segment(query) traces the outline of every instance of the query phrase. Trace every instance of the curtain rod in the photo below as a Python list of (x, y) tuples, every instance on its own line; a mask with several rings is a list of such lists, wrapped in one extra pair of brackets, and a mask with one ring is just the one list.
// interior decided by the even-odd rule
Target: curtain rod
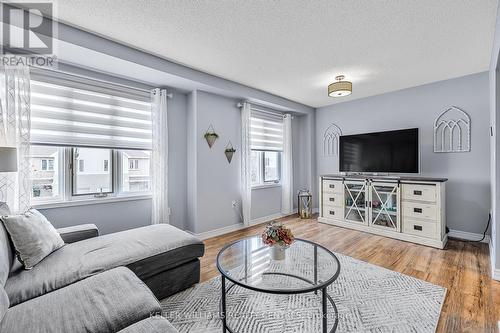
[(103, 146), (91, 145), (67, 144), (53, 143), (31, 142), (30, 143), (31, 146), (48, 146), (60, 148), (87, 148), (102, 149), (121, 150), (125, 150), (146, 151), (152, 151), (152, 148), (123, 147), (116, 146), (116, 147)]
[[(35, 73), (38, 72), (41, 72), (36, 74), (45, 75), (45, 72), (55, 73), (51, 75), (65, 75), (73, 78), (78, 82), (78, 78), (83, 78), (89, 80), (100, 82), (107, 85), (114, 86), (124, 87), (126, 89), (134, 90), (140, 92), (149, 93), (156, 88), (151, 89), (147, 89), (131, 86), (126, 84), (113, 82), (100, 78), (93, 77), (90, 75), (83, 75), (61, 70), (50, 69), (32, 66), (30, 66), (30, 70), (34, 70)], [(172, 99), (173, 97), (173, 92), (168, 92), (169, 90), (165, 88), (157, 88), (159, 89), (163, 89), (167, 90), (167, 95), (166, 93), (167, 98)], [(87, 70), (91, 72), (93, 70)], [(123, 80), (129, 80), (128, 78)], [(117, 77), (119, 79), (123, 79), (118, 77)]]

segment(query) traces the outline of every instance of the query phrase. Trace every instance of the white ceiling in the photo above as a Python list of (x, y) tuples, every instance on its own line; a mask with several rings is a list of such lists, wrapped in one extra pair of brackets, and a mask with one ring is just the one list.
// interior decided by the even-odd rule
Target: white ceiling
[[(56, 17), (70, 24), (188, 66), (315, 107), (383, 93), (487, 70), (489, 66), (498, 0), (387, 0), (383, 1), (357, 0), (252, 0), (166, 0), (162, 1), (112, 0), (58, 0), (56, 7)], [(353, 94), (347, 98), (334, 99), (327, 96), (327, 86), (340, 73), (353, 82)]]

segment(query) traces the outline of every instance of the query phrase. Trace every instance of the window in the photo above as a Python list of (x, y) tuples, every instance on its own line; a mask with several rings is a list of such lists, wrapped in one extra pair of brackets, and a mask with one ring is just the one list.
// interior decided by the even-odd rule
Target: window
[(252, 111), (251, 124), (251, 147), (252, 151), (251, 158), (251, 178), (253, 186), (259, 186), (269, 184), (275, 184), (280, 183), (281, 177), (281, 158), (283, 147), (283, 141), (282, 116), (277, 114), (276, 115), (265, 112)]
[(281, 152), (271, 152), (265, 151), (263, 156), (264, 160), (264, 182), (280, 182), (280, 171), (281, 167), (280, 163), (281, 157)]
[(53, 200), (60, 197), (62, 181), (61, 177), (62, 173), (58, 166), (62, 158), (63, 154), (61, 148), (54, 147), (32, 146), (30, 149), (30, 159), (32, 182), (32, 190), (31, 194), (34, 199)]
[[(93, 198), (97, 195), (114, 196), (148, 194), (151, 190), (150, 163), (151, 151), (129, 150), (119, 150), (81, 147), (67, 148), (49, 146), (31, 145), (30, 161), (32, 178), (32, 196), (34, 204), (76, 200), (80, 198)], [(134, 169), (129, 169), (131, 159)], [(72, 170), (70, 165), (75, 165), (76, 169)], [(67, 174), (68, 181), (64, 182)]]
[(251, 175), (252, 185), (256, 186), (268, 184), (275, 184), (280, 182), (281, 170), (281, 152), (253, 151), (252, 150), (251, 159)]
[(34, 204), (79, 200), (100, 200), (107, 196), (116, 197), (149, 194), (151, 187), (149, 165), (152, 146), (151, 100), (150, 91), (133, 88), (64, 73), (37, 68), (30, 70), (31, 106), (31, 128), (30, 135), (32, 147), (31, 157), (33, 188), (32, 195)]
[(113, 175), (111, 171), (103, 171), (101, 167), (107, 159), (108, 162), (112, 157), (112, 149), (90, 148), (72, 148), (73, 164), (79, 166), (76, 173), (73, 169), (72, 182), (72, 192), (73, 196), (95, 194), (106, 194), (113, 193)]
[(129, 162), (129, 170), (138, 170), (139, 168), (139, 160), (137, 159), (130, 159), (128, 160)]
[(46, 171), (53, 171), (54, 165), (54, 160), (52, 159), (41, 159), (41, 170)]

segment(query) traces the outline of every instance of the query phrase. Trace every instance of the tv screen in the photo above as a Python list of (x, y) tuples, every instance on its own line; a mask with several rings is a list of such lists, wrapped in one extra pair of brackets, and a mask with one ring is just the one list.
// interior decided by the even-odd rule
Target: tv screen
[(392, 173), (419, 173), (419, 155), (418, 128), (410, 129), (380, 132), (362, 134), (341, 136), (340, 139), (340, 166), (339, 168), (341, 172), (369, 172)]

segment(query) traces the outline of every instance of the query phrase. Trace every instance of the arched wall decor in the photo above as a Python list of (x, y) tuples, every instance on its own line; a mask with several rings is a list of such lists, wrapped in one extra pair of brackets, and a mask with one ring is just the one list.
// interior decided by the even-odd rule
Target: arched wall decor
[(335, 124), (333, 123), (325, 130), (323, 140), (323, 152), (324, 156), (329, 157), (334, 156), (338, 156), (339, 152), (339, 138), (342, 134), (341, 129)]
[(452, 106), (441, 113), (436, 119), (434, 123), (434, 152), (438, 153), (445, 152), (469, 152), (471, 148), (471, 121), (469, 115), (464, 111), (456, 107)]

